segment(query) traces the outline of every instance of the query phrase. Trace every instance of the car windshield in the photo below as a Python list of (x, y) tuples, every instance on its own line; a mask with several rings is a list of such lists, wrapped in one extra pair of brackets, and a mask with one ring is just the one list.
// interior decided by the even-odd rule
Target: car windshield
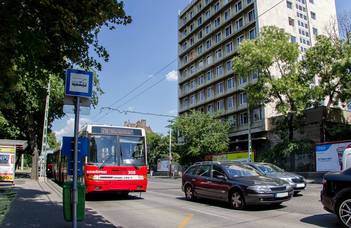
[(242, 165), (236, 164), (229, 164), (225, 166), (226, 168), (227, 173), (228, 171), (229, 176), (234, 177), (251, 176), (259, 176), (259, 175), (255, 169), (247, 165), (241, 164)]
[(262, 172), (266, 174), (278, 172), (283, 172), (285, 171), (276, 166), (272, 164), (255, 164), (256, 167)]

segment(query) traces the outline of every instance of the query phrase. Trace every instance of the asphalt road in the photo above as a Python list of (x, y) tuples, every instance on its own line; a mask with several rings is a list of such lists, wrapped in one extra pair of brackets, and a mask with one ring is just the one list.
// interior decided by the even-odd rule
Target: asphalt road
[(185, 200), (184, 195), (180, 188), (181, 179), (171, 179), (153, 178), (149, 180), (148, 191), (139, 197), (139, 194), (132, 194), (126, 199), (120, 197), (115, 195), (104, 195), (94, 196), (91, 200), (87, 202), (87, 206), (92, 208), (102, 215), (116, 226), (126, 227), (199, 227), (204, 228), (211, 227), (251, 227), (255, 228), (262, 227), (294, 227), (339, 227), (336, 216), (325, 211), (324, 210), (319, 200), (320, 184), (309, 184), (307, 188), (303, 193), (278, 207), (273, 208), (269, 207), (252, 207), (244, 211), (238, 211), (230, 209), (225, 203), (206, 200), (199, 200), (195, 202), (190, 202)]

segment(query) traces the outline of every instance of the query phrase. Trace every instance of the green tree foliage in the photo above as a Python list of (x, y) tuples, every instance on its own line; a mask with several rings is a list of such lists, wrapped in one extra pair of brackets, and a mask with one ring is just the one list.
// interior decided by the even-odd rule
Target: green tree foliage
[(191, 113), (185, 114), (176, 118), (172, 125), (173, 132), (179, 132), (184, 141), (184, 144), (179, 144), (176, 149), (179, 156), (179, 160), (180, 164), (188, 164), (197, 161), (202, 160), (206, 155), (219, 153), (224, 152), (228, 149), (229, 138), (228, 136), (229, 130), (229, 126), (227, 123), (223, 123), (219, 120), (207, 113), (192, 111)]
[(59, 148), (60, 144), (57, 141), (56, 136), (54, 132), (50, 132), (49, 134), (48, 132), (48, 145), (49, 145), (51, 149), (55, 150), (55, 149)]
[(316, 44), (307, 50), (305, 57), (302, 62), (302, 71), (304, 78), (308, 81), (312, 81), (317, 75), (318, 79), (318, 84), (314, 94), (314, 98), (317, 102), (327, 98), (327, 109), (333, 105), (337, 105), (339, 101), (347, 101), (351, 96), (351, 44), (345, 40), (336, 40), (331, 37), (322, 36), (318, 36)]
[(156, 167), (158, 159), (167, 158), (168, 158), (169, 150), (169, 143), (168, 138), (167, 136), (163, 136), (159, 134), (152, 132), (148, 132), (147, 135), (148, 154), (148, 163), (150, 167)]
[(310, 93), (309, 82), (301, 79), (299, 72), (299, 57), (298, 44), (290, 42), (290, 35), (283, 30), (273, 26), (269, 26), (264, 28), (257, 39), (243, 42), (240, 47), (238, 55), (233, 58), (233, 68), (237, 75), (249, 76), (254, 72), (258, 72), (259, 77), (256, 83), (248, 85), (246, 89), (250, 106), (256, 106), (270, 103), (274, 103), (276, 111), (285, 117), (289, 127), (289, 139), (293, 140), (293, 119), (294, 115), (300, 115), (308, 104)]
[(49, 73), (50, 74), (63, 76), (63, 71), (68, 68), (75, 66), (79, 66), (84, 69), (94, 68), (101, 71), (101, 63), (91, 56), (91, 50), (94, 50), (100, 58), (107, 62), (109, 55), (107, 51), (99, 42), (98, 35), (104, 26), (111, 30), (115, 29), (115, 25), (131, 23), (131, 18), (124, 13), (123, 6), (123, 2), (113, 0), (58, 1), (25, 0), (4, 0), (0, 4), (0, 97), (9, 96), (8, 91), (11, 87), (16, 85), (19, 75), (27, 72), (29, 77), (40, 78), (47, 78)]

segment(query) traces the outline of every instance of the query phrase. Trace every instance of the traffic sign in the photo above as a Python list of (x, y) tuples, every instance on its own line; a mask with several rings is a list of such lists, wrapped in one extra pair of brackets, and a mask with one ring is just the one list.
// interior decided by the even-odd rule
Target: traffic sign
[[(74, 137), (63, 137), (62, 154), (67, 157), (67, 161), (68, 163), (67, 167), (68, 175), (72, 175), (74, 174), (73, 169), (74, 171)], [(89, 143), (88, 138), (84, 137), (79, 137), (78, 140), (78, 144), (77, 169), (77, 173), (78, 177), (83, 175), (83, 171), (84, 157), (87, 156), (89, 145)]]
[(90, 98), (92, 96), (93, 78), (93, 72), (89, 72), (80, 70), (72, 69), (68, 69), (66, 72), (65, 91), (65, 95), (68, 96), (82, 97), (86, 97)]

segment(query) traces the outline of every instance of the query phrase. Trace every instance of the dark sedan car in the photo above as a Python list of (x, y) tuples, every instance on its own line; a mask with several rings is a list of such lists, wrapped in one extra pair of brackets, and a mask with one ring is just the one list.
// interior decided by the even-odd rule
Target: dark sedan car
[(246, 163), (256, 169), (260, 174), (268, 176), (273, 178), (277, 178), (282, 180), (287, 181), (294, 190), (294, 195), (298, 194), (301, 191), (305, 189), (307, 184), (306, 183), (305, 179), (301, 176), (297, 174), (289, 172), (284, 171), (284, 170), (272, 164), (268, 163), (258, 162), (254, 162), (256, 163)]
[(193, 200), (198, 197), (224, 201), (229, 202), (234, 209), (243, 209), (248, 205), (269, 204), (273, 204), (277, 205), (290, 199), (293, 193), (293, 190), (287, 182), (281, 180), (259, 175), (257, 171), (248, 165), (235, 162), (200, 162), (202, 163), (197, 163), (187, 169), (183, 175), (182, 180), (182, 188), (185, 194), (186, 200)]
[(337, 215), (340, 222), (344, 227), (351, 227), (351, 168), (342, 172), (338, 172), (328, 173), (324, 175), (323, 184), (323, 188), (321, 192), (321, 201), (323, 205), (326, 210)]

